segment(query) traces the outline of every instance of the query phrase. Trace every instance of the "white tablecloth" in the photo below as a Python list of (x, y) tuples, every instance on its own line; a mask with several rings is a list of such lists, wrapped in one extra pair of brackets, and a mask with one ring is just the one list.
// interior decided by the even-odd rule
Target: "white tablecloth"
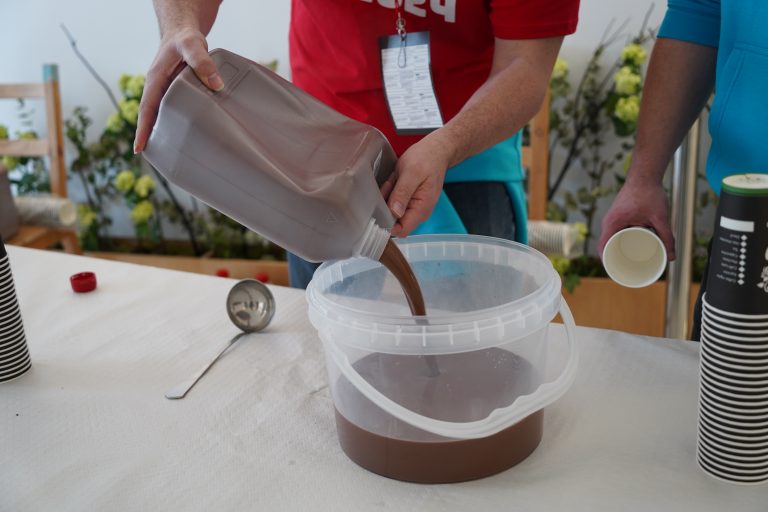
[[(745, 487), (718, 482), (699, 471), (695, 459), (698, 346), (688, 342), (649, 338), (587, 328), (580, 328), (581, 362), (576, 384), (562, 399), (546, 410), (544, 440), (534, 454), (521, 464), (497, 476), (463, 484), (423, 486), (390, 480), (363, 470), (347, 459), (337, 444), (331, 403), (327, 390), (312, 394), (326, 381), (321, 344), (308, 323), (303, 292), (273, 286), (278, 310), (269, 330), (246, 337), (209, 372), (184, 400), (168, 401), (162, 393), (197, 371), (236, 331), (225, 314), (224, 299), (235, 281), (11, 247), (9, 251), (33, 361), (33, 370), (23, 378), (0, 385), (0, 511), (173, 510), (483, 511), (487, 510), (568, 511), (638, 510), (751, 511), (768, 511), (768, 486)], [(82, 270), (95, 270), (100, 281), (97, 292), (78, 296), (69, 289), (68, 276)], [(552, 336), (564, 336), (561, 326), (552, 327)]]

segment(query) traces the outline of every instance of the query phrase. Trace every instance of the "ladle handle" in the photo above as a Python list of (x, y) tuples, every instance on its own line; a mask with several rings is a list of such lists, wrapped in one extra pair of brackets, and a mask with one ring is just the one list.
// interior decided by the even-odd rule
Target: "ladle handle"
[(483, 438), (492, 435), (522, 420), (526, 417), (556, 400), (563, 395), (575, 378), (578, 361), (578, 352), (576, 344), (576, 326), (571, 312), (565, 300), (561, 299), (560, 314), (563, 320), (567, 335), (568, 357), (565, 368), (555, 381), (543, 384), (533, 393), (518, 398), (508, 406), (496, 409), (483, 419), (470, 422), (452, 422), (434, 419), (417, 413), (389, 399), (362, 377), (354, 368), (345, 354), (333, 343), (325, 343), (325, 348), (344, 376), (366, 397), (390, 415), (415, 427), (445, 437), (459, 439)]
[(218, 353), (214, 359), (189, 379), (178, 385), (164, 394), (167, 399), (179, 399), (184, 398), (189, 391), (202, 377), (222, 356), (232, 345), (244, 335), (247, 333), (241, 332), (231, 339), (229, 343)]

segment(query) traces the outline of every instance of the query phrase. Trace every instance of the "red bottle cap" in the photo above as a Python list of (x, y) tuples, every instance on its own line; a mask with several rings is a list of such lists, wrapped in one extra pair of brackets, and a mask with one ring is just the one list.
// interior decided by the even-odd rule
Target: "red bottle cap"
[(268, 273), (264, 272), (259, 272), (254, 275), (255, 279), (263, 283), (267, 283), (269, 281), (269, 277)]
[(72, 275), (70, 279), (71, 286), (74, 292), (79, 293), (85, 293), (93, 291), (97, 285), (96, 275), (92, 272), (83, 272)]
[(230, 276), (229, 270), (225, 268), (221, 268), (217, 270), (216, 269), (215, 275), (219, 277), (224, 277), (226, 278)]

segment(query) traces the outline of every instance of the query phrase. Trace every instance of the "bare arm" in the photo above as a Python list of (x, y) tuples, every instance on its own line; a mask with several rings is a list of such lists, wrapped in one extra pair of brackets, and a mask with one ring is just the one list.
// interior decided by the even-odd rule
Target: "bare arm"
[(562, 37), (544, 39), (524, 40), (496, 40), (492, 70), (488, 79), (467, 102), (460, 112), (443, 127), (433, 132), (406, 151), (400, 159), (392, 179), (382, 189), (392, 212), (400, 219), (393, 230), (394, 235), (405, 236), (430, 215), (439, 196), (447, 169), (474, 155), (508, 138), (525, 126), (538, 110), (546, 93), (554, 63), (562, 43)]
[(664, 174), (671, 157), (711, 94), (714, 83), (717, 49), (673, 39), (660, 38), (655, 45), (650, 62), (642, 100), (636, 143), (627, 180), (604, 219), (598, 249), (601, 254), (607, 240), (618, 231), (626, 227), (635, 225), (652, 227), (664, 241), (670, 260), (675, 258), (674, 241), (669, 225), (667, 199), (662, 184)]
[(162, 98), (174, 77), (187, 65), (191, 66), (200, 80), (213, 90), (220, 90), (224, 86), (214, 64), (207, 52), (206, 36), (213, 26), (221, 0), (154, 0), (154, 5), (160, 27), (161, 39), (159, 50), (147, 74), (145, 86), (140, 108), (136, 137), (134, 143), (134, 151), (139, 152), (143, 150), (156, 119), (158, 109)]

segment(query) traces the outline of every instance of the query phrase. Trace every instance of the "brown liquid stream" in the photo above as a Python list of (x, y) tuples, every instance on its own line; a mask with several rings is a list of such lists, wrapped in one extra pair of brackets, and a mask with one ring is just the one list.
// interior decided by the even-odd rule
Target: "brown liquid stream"
[[(509, 468), (523, 460), (535, 450), (541, 440), (543, 429), (543, 410), (539, 410), (517, 423), (495, 434), (484, 438), (460, 440), (442, 437), (420, 430), (391, 416), (365, 397), (359, 390), (342, 376), (337, 383), (334, 393), (337, 430), (341, 447), (350, 459), (372, 472), (395, 479), (421, 483), (445, 483), (465, 481), (489, 476)], [(423, 415), (446, 421), (465, 422), (485, 418), (493, 409), (511, 404), (518, 396), (530, 393), (535, 382), (533, 366), (522, 358), (498, 347), (465, 353), (433, 356), (438, 360), (442, 371), (438, 377), (424, 376), (423, 363), (418, 356), (373, 353), (355, 362), (354, 367), (368, 382), (390, 399)]]
[(417, 279), (410, 265), (392, 238), (386, 245), (380, 261), (396, 278), (400, 284), (406, 296), (412, 315), (417, 316), (426, 316), (426, 311), (425, 303), (422, 292)]
[[(412, 316), (421, 317), (426, 316), (426, 308), (421, 288), (415, 275), (412, 268), (392, 238), (387, 243), (379, 262), (390, 271), (398, 281), (407, 299)], [(426, 356), (425, 361), (427, 365), (427, 370), (430, 376), (435, 376), (439, 375), (440, 371), (434, 356)], [(417, 323), (421, 324), (425, 324), (427, 320), (421, 319), (417, 319)]]

